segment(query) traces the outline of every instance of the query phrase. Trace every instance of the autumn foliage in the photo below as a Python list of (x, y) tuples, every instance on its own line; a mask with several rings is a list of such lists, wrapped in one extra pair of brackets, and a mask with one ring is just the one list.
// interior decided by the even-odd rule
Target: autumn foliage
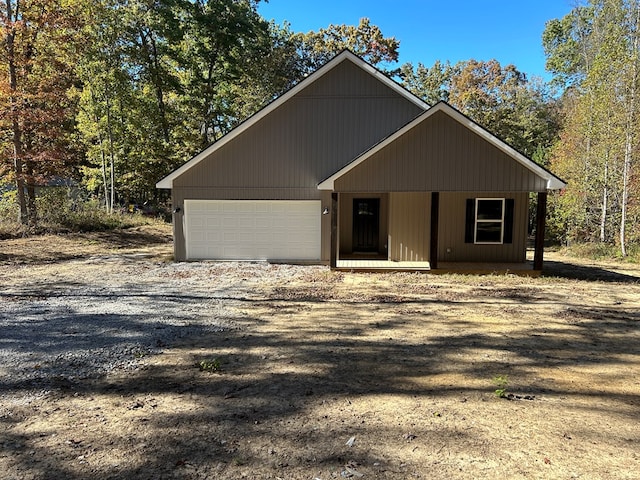
[(76, 105), (71, 93), (74, 82), (74, 66), (78, 56), (79, 36), (83, 24), (78, 3), (52, 0), (33, 0), (15, 1), (7, 0), (0, 14), (0, 38), (2, 38), (0, 58), (3, 74), (0, 79), (0, 172), (5, 179), (14, 182), (20, 210), (20, 219), (22, 223), (36, 224), (36, 189), (57, 176), (68, 175), (78, 156), (72, 145), (73, 125)]

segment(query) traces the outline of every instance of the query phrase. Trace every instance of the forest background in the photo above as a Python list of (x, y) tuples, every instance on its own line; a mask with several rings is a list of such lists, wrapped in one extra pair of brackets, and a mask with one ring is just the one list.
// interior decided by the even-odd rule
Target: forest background
[(528, 77), (514, 65), (502, 65), (496, 60), (437, 61), (432, 65), (397, 64), (401, 40), (384, 34), (365, 17), (358, 25), (334, 25), (307, 33), (293, 32), (287, 24), (278, 25), (261, 17), (255, 0), (4, 0), (0, 10), (0, 234), (11, 235), (41, 231), (54, 225), (78, 230), (102, 222), (116, 211), (141, 208), (150, 213), (160, 213), (168, 198), (154, 187), (156, 182), (347, 47), (427, 102), (446, 101), (527, 156), (567, 181), (567, 188), (550, 196), (548, 239), (565, 244), (582, 243), (597, 245), (623, 256), (640, 257), (640, 176), (638, 170), (640, 123), (640, 0), (588, 0), (562, 18), (548, 20), (542, 40), (551, 81)]

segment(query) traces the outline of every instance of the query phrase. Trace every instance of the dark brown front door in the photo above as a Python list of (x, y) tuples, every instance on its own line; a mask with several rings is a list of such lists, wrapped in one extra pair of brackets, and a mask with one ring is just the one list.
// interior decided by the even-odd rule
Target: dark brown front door
[(353, 200), (353, 252), (377, 252), (379, 248), (379, 224), (380, 198), (357, 198)]

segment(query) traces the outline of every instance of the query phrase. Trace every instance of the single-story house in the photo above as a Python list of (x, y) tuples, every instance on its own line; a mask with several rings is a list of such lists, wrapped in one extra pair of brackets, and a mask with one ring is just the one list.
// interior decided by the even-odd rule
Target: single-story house
[(465, 263), (526, 264), (530, 193), (538, 193), (538, 222), (534, 270), (541, 270), (547, 191), (564, 188), (564, 182), (443, 101), (431, 107), (353, 53), (346, 50), (156, 184), (160, 188), (172, 190), (175, 260), (258, 260), (328, 264), (334, 268), (362, 268), (431, 269)]

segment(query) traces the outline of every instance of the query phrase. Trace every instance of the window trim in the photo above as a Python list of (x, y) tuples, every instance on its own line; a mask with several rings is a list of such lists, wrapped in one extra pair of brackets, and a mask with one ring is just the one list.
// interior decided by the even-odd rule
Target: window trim
[[(504, 244), (505, 228), (506, 198), (480, 197), (482, 198), (475, 198), (475, 203), (474, 222), (473, 243), (479, 245), (500, 245)], [(500, 222), (500, 240), (491, 242), (477, 240), (478, 230), (478, 223), (497, 223)], [(482, 201), (501, 201), (501, 219), (478, 219), (479, 203)]]

